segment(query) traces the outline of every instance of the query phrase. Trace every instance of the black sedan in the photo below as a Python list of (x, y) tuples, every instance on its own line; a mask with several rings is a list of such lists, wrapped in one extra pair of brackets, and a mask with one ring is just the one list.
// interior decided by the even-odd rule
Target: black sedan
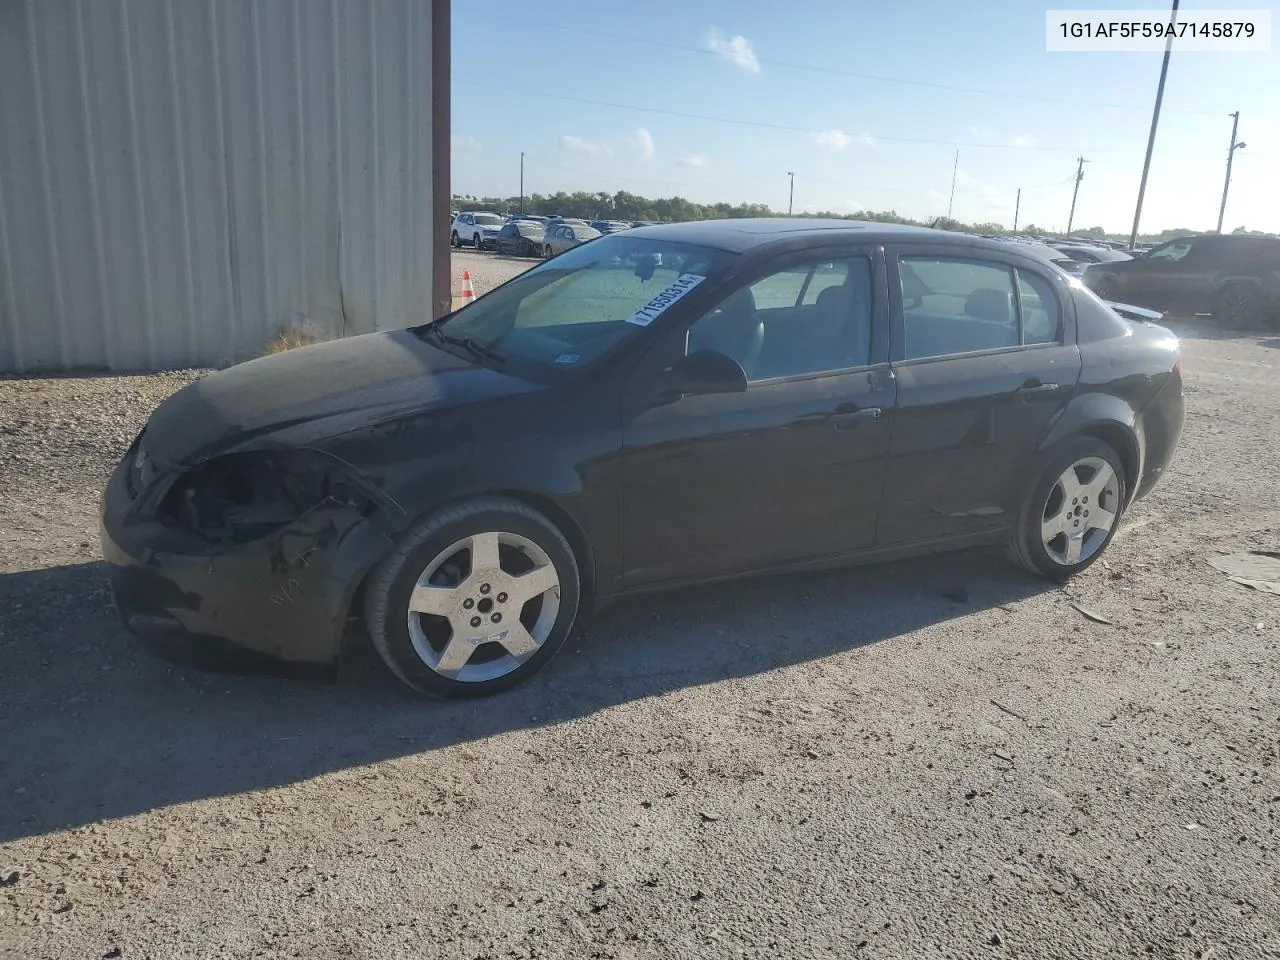
[(891, 225), (785, 219), (670, 224), (601, 238), (544, 262), (440, 321), (311, 346), (234, 366), (185, 387), (157, 409), (110, 479), (103, 501), (102, 540), (118, 607), (129, 627), (166, 655), (189, 662), (250, 666), (333, 667), (348, 619), (359, 616), (390, 671), (418, 691), (457, 697), (510, 688), (548, 663), (584, 612), (624, 594), (732, 576), (859, 562), (983, 544), (1004, 546), (1019, 565), (1048, 578), (1067, 578), (1100, 558), (1128, 505), (1151, 490), (1170, 462), (1184, 421), (1179, 341), (1161, 326), (1123, 319), (1078, 282), (1015, 245)]
[(541, 256), (545, 234), (542, 224), (533, 220), (515, 219), (505, 224), (499, 232), (496, 243), (497, 253), (528, 257)]

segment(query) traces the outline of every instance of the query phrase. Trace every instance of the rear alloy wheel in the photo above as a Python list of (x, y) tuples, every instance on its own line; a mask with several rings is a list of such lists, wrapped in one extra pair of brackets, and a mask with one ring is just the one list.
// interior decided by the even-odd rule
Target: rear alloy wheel
[(1256, 291), (1247, 286), (1236, 284), (1224, 288), (1217, 296), (1214, 309), (1214, 318), (1218, 326), (1227, 330), (1248, 330), (1258, 326), (1262, 318), (1262, 302)]
[(1084, 437), (1067, 443), (1043, 473), (1025, 508), (1011, 553), (1014, 560), (1029, 571), (1054, 579), (1065, 579), (1083, 570), (1097, 560), (1114, 536), (1126, 501), (1126, 486), (1123, 466), (1114, 450), (1107, 444), (1094, 438)]
[(500, 499), (484, 499), (449, 508), (425, 520), (376, 571), (366, 594), (366, 621), (375, 649), (397, 677), (420, 693), (465, 698), (496, 693), (522, 682), (547, 663), (568, 638), (577, 614), (580, 592), (579, 568), (568, 542), (549, 520), (521, 503)]

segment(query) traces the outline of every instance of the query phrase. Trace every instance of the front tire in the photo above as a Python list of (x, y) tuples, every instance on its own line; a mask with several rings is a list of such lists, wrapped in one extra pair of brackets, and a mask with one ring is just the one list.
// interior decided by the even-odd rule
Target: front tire
[(1119, 525), (1127, 497), (1126, 479), (1122, 461), (1111, 446), (1096, 438), (1082, 437), (1065, 443), (1050, 460), (1038, 478), (1024, 507), (1010, 551), (1013, 560), (1028, 571), (1054, 580), (1064, 580), (1084, 570), (1099, 558), (1111, 541)]
[(550, 259), (553, 255), (553, 251), (551, 245), (545, 245), (543, 249), (543, 255), (544, 259)]
[(473, 237), (473, 245), (475, 250), (478, 251), (482, 250), (482, 240), (480, 234), (474, 234)]
[(451, 246), (456, 249), (461, 248), (461, 242), (458, 234), (455, 230), (451, 236)]
[(390, 670), (403, 682), (420, 693), (446, 697), (474, 697), (495, 694), (519, 684), (546, 665), (565, 642), (577, 618), (581, 589), (580, 571), (572, 549), (561, 532), (544, 516), (521, 503), (488, 497), (446, 508), (425, 519), (375, 571), (365, 596), (365, 619), (373, 645)]

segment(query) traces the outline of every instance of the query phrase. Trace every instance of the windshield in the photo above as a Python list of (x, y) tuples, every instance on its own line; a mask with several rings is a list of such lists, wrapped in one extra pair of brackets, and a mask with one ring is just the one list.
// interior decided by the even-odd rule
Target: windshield
[(1192, 244), (1190, 240), (1175, 240), (1153, 250), (1146, 255), (1150, 259), (1164, 259), (1175, 261), (1183, 259), (1191, 250)]
[(488, 214), (480, 213), (474, 215), (474, 223), (484, 225), (495, 225), (503, 223), (502, 218), (494, 214)]
[(699, 246), (613, 235), (577, 247), (522, 274), (436, 324), (418, 329), (426, 337), (434, 329), (452, 341), (469, 340), (493, 355), (487, 359), (504, 367), (509, 360), (533, 376), (583, 369), (641, 331), (649, 323), (703, 281), (720, 277), (735, 257), (732, 253)]

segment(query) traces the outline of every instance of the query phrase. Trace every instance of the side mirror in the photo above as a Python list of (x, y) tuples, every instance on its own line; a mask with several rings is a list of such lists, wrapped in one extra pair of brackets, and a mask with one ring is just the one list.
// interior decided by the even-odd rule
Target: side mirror
[(747, 388), (747, 379), (741, 364), (726, 355), (715, 351), (701, 350), (681, 358), (663, 373), (660, 380), (658, 401), (664, 403), (674, 402), (684, 396), (690, 396), (745, 392)]

